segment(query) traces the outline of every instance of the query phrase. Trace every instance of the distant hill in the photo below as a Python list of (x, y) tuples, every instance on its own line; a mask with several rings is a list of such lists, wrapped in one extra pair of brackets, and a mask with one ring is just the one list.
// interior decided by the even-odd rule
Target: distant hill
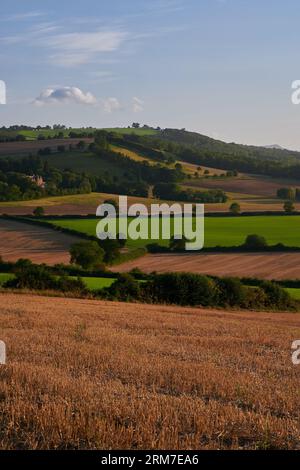
[(288, 150), (283, 147), (277, 144), (272, 144), (274, 145), (267, 145), (263, 147), (266, 148), (273, 149), (284, 150)]
[(259, 157), (265, 159), (279, 159), (287, 157), (300, 160), (300, 152), (285, 149), (277, 145), (274, 145), (265, 147), (261, 146), (245, 145), (234, 143), (228, 143), (194, 132), (190, 132), (183, 129), (182, 130), (170, 129), (165, 129), (157, 135), (161, 138), (181, 144), (191, 146), (198, 149), (211, 151), (231, 155), (235, 155), (251, 157)]

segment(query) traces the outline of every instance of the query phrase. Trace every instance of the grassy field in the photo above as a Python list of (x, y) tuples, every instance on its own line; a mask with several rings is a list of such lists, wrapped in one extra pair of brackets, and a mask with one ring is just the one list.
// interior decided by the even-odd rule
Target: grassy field
[(300, 300), (300, 289), (298, 288), (286, 288), (285, 290), (288, 292), (292, 299), (293, 298), (295, 300)]
[(0, 325), (1, 339), (7, 344), (7, 365), (0, 368), (0, 449), (242, 449), (299, 449), (299, 389), (300, 368), (291, 363), (291, 342), (300, 337), (300, 315), (296, 313), (228, 312), (212, 310), (93, 301), (1, 293)]
[[(89, 290), (94, 291), (104, 288), (109, 287), (113, 284), (116, 279), (114, 278), (108, 278), (88, 277), (82, 277), (82, 279), (86, 286)], [(71, 276), (71, 278), (76, 279), (76, 277)]]
[[(245, 240), (246, 236), (250, 234), (256, 234), (264, 236), (270, 245), (282, 243), (288, 246), (300, 247), (300, 216), (250, 216), (248, 217), (207, 217), (205, 220), (205, 247), (226, 246), (224, 247), (241, 245)], [(61, 219), (50, 222), (65, 228), (69, 228), (92, 235), (96, 234), (96, 227), (98, 220), (94, 219)], [(151, 242), (148, 240), (128, 240), (128, 246), (133, 246), (137, 247), (144, 246)], [(162, 247), (168, 245), (168, 240), (158, 240)]]
[(141, 128), (137, 129), (129, 128), (104, 128), (103, 130), (110, 132), (115, 132), (121, 134), (134, 134), (144, 136), (150, 135), (154, 135), (158, 133), (158, 131), (153, 129), (145, 129)]
[(15, 277), (13, 276), (15, 275), (8, 273), (0, 273), (0, 285), (2, 285), (7, 281)]
[[(56, 135), (62, 132), (64, 137), (68, 137), (70, 132), (74, 132), (88, 134), (96, 130), (97, 129), (83, 129), (74, 128), (70, 129), (66, 129), (62, 130), (58, 129), (52, 130), (54, 129), (45, 130), (47, 129), (37, 130), (27, 130), (19, 131), (18, 134), (24, 135), (27, 140), (36, 140), (39, 135), (43, 135), (45, 138), (49, 137), (51, 138)], [(111, 132), (117, 132), (121, 134), (128, 134), (149, 135), (153, 135), (158, 132), (151, 129), (147, 129), (117, 128), (107, 128), (103, 130)]]

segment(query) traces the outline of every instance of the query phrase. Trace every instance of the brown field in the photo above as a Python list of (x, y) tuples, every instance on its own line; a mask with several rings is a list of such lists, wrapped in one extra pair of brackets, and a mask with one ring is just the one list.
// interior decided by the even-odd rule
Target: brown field
[(79, 141), (83, 141), (89, 144), (95, 139), (90, 138), (83, 138), (77, 139), (69, 138), (67, 139), (61, 139), (39, 140), (34, 141), (12, 142), (4, 142), (0, 143), (0, 155), (13, 155), (22, 154), (37, 153), (37, 151), (46, 147), (55, 148), (59, 145), (65, 145), (66, 147), (71, 144), (75, 146)]
[(44, 227), (34, 226), (29, 224), (18, 222), (0, 219), (0, 254), (5, 261), (15, 261), (21, 258), (31, 259), (34, 263), (45, 263), (53, 265), (57, 263), (69, 263), (69, 247), (74, 243), (83, 240), (74, 236), (64, 234)]
[(196, 180), (189, 180), (188, 185), (195, 188), (199, 187), (209, 189), (221, 189), (227, 192), (232, 192), (267, 198), (276, 198), (277, 189), (284, 187), (293, 187), (298, 185), (298, 183), (287, 180), (283, 181), (261, 176), (242, 175), (242, 176), (234, 178), (213, 179), (209, 178), (203, 178)]
[(220, 276), (256, 277), (264, 279), (300, 279), (300, 253), (284, 253), (276, 252), (274, 253), (226, 253), (178, 254), (149, 254), (145, 256), (112, 268), (112, 270), (120, 272), (127, 272), (134, 268), (138, 268), (147, 273), (155, 271), (159, 273), (172, 271), (173, 272), (190, 272)]
[[(33, 209), (37, 206), (43, 206), (45, 210), (46, 215), (82, 215), (95, 214), (97, 208), (104, 200), (112, 198), (117, 200), (119, 196), (115, 194), (97, 193), (91, 193), (91, 194), (50, 197), (42, 198), (37, 200), (0, 202), (0, 213), (12, 215), (21, 215), (32, 214)], [(226, 203), (205, 204), (205, 212), (228, 212), (231, 204), (233, 200), (238, 201), (242, 211), (283, 211), (283, 201), (273, 199), (259, 199), (255, 198), (247, 199), (241, 194), (236, 194), (230, 193), (228, 197), (232, 198)], [(171, 201), (160, 201), (156, 199), (136, 197), (128, 196), (128, 203), (130, 204), (139, 202), (145, 204), (148, 208), (151, 203), (167, 203)], [(300, 203), (295, 203), (296, 210), (300, 210)]]
[(0, 336), (7, 346), (7, 366), (0, 366), (0, 449), (286, 449), (299, 449), (300, 427), (299, 388), (300, 366), (293, 366), (291, 360), (291, 342), (300, 338), (300, 314), (238, 312), (103, 302), (99, 301), (52, 298), (29, 295), (1, 293)]

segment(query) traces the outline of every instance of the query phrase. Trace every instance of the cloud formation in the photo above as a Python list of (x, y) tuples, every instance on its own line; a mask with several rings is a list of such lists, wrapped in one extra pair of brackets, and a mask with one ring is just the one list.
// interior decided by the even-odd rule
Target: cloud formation
[(112, 113), (113, 111), (117, 111), (121, 109), (121, 105), (119, 101), (116, 97), (109, 97), (103, 101), (104, 110), (109, 113)]
[(134, 97), (133, 100), (133, 112), (135, 113), (142, 112), (144, 109), (144, 102), (140, 99), (136, 97)]
[(55, 51), (50, 58), (52, 63), (56, 65), (72, 66), (87, 63), (95, 58), (99, 53), (112, 52), (120, 48), (127, 36), (127, 33), (120, 31), (98, 31), (94, 32), (71, 33), (54, 35), (44, 39), (44, 45)]
[(96, 104), (97, 100), (90, 92), (84, 93), (80, 88), (67, 86), (65, 87), (53, 88), (49, 88), (41, 92), (39, 96), (34, 100), (34, 104), (38, 105), (66, 103), (72, 103), (90, 105)]

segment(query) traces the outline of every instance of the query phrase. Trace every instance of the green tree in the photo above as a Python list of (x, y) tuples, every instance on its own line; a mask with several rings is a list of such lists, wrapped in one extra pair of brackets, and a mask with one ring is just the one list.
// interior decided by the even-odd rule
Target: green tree
[(245, 248), (248, 250), (262, 250), (268, 246), (266, 239), (262, 236), (254, 234), (253, 234), (246, 236), (246, 240), (244, 244), (244, 248)]
[(72, 264), (76, 264), (80, 266), (84, 269), (90, 269), (95, 268), (100, 266), (103, 260), (105, 253), (103, 249), (99, 245), (96, 241), (88, 241), (86, 242), (79, 242), (72, 245), (70, 249), (71, 261)]
[(286, 213), (290, 213), (294, 212), (295, 208), (295, 207), (294, 203), (290, 200), (289, 200), (285, 201), (285, 202), (283, 206), (284, 210)]
[(240, 210), (241, 210), (240, 206), (237, 202), (233, 202), (230, 207), (229, 209), (230, 211), (233, 215), (237, 215), (240, 214)]
[(33, 211), (34, 216), (37, 217), (41, 217), (45, 215), (45, 211), (43, 207), (41, 206), (37, 206), (39, 207), (36, 207)]

